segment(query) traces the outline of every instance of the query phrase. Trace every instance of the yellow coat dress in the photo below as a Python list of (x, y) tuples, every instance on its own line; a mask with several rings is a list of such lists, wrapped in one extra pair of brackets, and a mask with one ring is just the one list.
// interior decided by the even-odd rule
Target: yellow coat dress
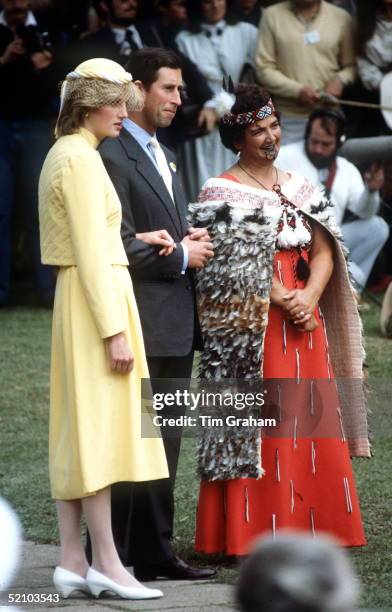
[[(49, 151), (42, 170), (39, 186), (39, 206), (42, 262), (59, 267), (56, 288), (52, 329), (49, 458), (51, 488), (54, 499), (70, 500), (89, 496), (115, 482), (152, 480), (169, 477), (161, 434), (151, 425), (151, 415), (143, 410), (142, 428), (141, 379), (149, 377), (141, 328), (125, 251), (120, 236), (121, 204), (96, 148), (99, 142), (92, 133), (82, 127), (78, 133), (61, 137)], [(134, 355), (134, 368), (131, 374), (119, 374), (110, 369), (103, 339), (124, 331)], [(146, 418), (151, 437), (144, 437)]]

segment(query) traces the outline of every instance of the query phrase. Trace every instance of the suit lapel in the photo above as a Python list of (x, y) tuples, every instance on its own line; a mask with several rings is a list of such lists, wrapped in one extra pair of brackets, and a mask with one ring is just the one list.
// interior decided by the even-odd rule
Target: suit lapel
[(130, 133), (123, 129), (119, 137), (127, 153), (128, 157), (136, 161), (136, 168), (139, 173), (148, 183), (155, 193), (166, 210), (178, 232), (180, 238), (183, 238), (182, 229), (182, 225), (179, 214), (168, 192), (164, 182), (153, 163)]
[(182, 188), (178, 177), (176, 171), (175, 173), (169, 163), (172, 175), (172, 179), (173, 193), (178, 213), (179, 220), (181, 225), (182, 235), (185, 235), (187, 232), (188, 223), (187, 218), (187, 204), (185, 200)]

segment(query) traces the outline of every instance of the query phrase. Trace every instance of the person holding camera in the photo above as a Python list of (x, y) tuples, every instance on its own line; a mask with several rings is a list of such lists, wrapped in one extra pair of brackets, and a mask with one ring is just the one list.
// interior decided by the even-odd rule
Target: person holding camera
[(40, 170), (52, 140), (51, 119), (54, 113), (53, 99), (55, 92), (53, 74), (53, 52), (48, 33), (41, 30), (27, 0), (3, 0), (3, 9), (0, 13), (0, 83), (2, 94), (0, 98), (0, 305), (8, 305), (10, 295), (11, 257), (11, 219), (15, 201), (20, 201), (20, 215), (28, 245), (28, 260), (32, 260), (40, 303), (51, 303), (53, 291), (53, 277), (51, 269), (40, 262), (37, 189)]

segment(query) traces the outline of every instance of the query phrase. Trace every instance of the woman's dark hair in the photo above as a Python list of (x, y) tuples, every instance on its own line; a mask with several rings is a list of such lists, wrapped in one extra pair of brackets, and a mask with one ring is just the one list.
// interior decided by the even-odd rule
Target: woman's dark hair
[[(231, 110), (231, 113), (238, 114), (256, 110), (266, 105), (271, 98), (271, 96), (268, 91), (255, 84), (239, 84), (236, 88), (235, 94), (236, 98), (235, 102)], [(219, 126), (219, 130), (221, 139), (224, 146), (235, 153), (239, 153), (237, 145), (242, 141), (247, 125), (230, 125), (224, 124), (221, 119)], [(276, 110), (275, 115), (280, 120), (280, 114)]]
[(355, 35), (355, 44), (357, 55), (364, 55), (366, 43), (371, 39), (375, 32), (377, 20), (383, 12), (383, 0), (357, 0), (357, 11)]
[[(188, 30), (195, 34), (201, 32), (201, 24), (204, 20), (203, 16), (203, 12), (202, 8), (203, 0), (193, 0), (188, 3), (188, 7), (189, 23)], [(235, 14), (233, 6), (233, 0), (226, 0), (227, 4), (227, 8), (225, 18), (226, 23), (229, 25), (236, 25), (239, 21)]]
[(157, 79), (157, 73), (162, 68), (183, 69), (183, 64), (182, 60), (176, 53), (170, 50), (162, 48), (147, 47), (132, 53), (128, 62), (124, 68), (131, 73), (134, 81), (138, 80), (142, 82), (147, 91)]

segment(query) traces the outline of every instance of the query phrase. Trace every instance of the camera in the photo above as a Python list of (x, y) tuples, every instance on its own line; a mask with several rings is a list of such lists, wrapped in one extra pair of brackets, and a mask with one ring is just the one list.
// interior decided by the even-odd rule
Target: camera
[(31, 55), (37, 52), (44, 51), (51, 51), (52, 47), (48, 32), (41, 32), (34, 26), (18, 25), (16, 29), (16, 33), (18, 37), (22, 39), (27, 54)]

